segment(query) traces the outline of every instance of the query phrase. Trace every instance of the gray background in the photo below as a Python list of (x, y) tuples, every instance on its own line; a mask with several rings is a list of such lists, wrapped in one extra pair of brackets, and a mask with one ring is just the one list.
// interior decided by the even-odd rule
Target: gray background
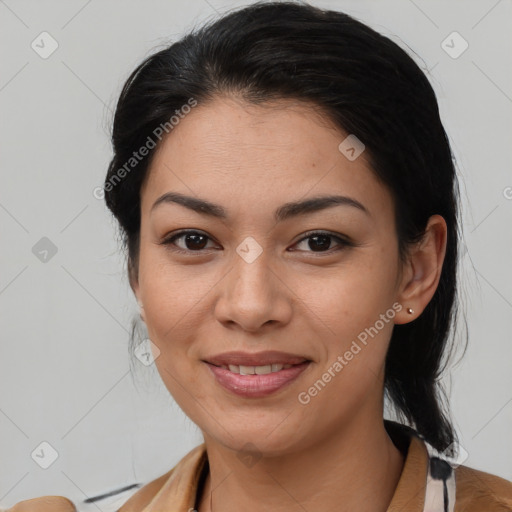
[[(114, 224), (101, 200), (94, 198), (93, 189), (102, 184), (110, 156), (109, 127), (119, 90), (132, 69), (145, 57), (204, 20), (247, 3), (216, 0), (166, 1), (28, 1), (0, 0), (0, 36), (1, 58), (0, 101), (1, 114), (0, 265), (1, 350), (0, 365), (0, 504), (7, 507), (22, 499), (47, 494), (67, 495), (78, 503), (85, 498), (133, 482), (146, 482), (168, 471), (185, 453), (202, 441), (199, 429), (186, 418), (164, 388), (155, 369), (138, 363), (137, 372), (131, 372), (127, 344), (130, 321), (137, 306), (128, 286)], [(512, 2), (507, 0), (453, 1), (339, 1), (310, 2), (314, 5), (347, 11), (421, 57), (414, 58), (428, 73), (438, 96), (442, 117), (458, 161), (463, 206), (464, 234), (461, 292), (471, 342), (464, 358), (453, 367), (447, 383), (461, 444), (469, 454), (465, 464), (512, 480), (512, 344), (510, 336), (512, 325), (512, 230), (511, 117), (512, 107), (511, 46)], [(59, 455), (49, 469), (42, 469), (30, 456), (46, 440)], [(447, 54), (441, 43), (455, 30), (470, 44), (457, 59)], [(46, 30), (60, 46), (45, 60), (30, 45)], [(46, 236), (58, 251), (42, 259)], [(461, 49), (461, 40), (450, 38), (451, 52)]]

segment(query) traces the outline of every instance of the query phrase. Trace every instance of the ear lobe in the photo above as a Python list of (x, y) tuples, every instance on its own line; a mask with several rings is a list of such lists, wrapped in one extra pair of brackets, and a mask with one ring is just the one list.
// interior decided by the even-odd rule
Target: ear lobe
[[(421, 314), (432, 298), (437, 288), (441, 274), (444, 259), (446, 251), (447, 237), (447, 226), (443, 217), (437, 214), (430, 217), (422, 240), (410, 249), (407, 265), (399, 291), (398, 300), (404, 307), (395, 317), (395, 324), (407, 323), (417, 318)], [(409, 308), (413, 310), (413, 314), (406, 313)]]
[(138, 276), (136, 271), (135, 270), (131, 261), (129, 261), (128, 264), (128, 276), (129, 284), (136, 297), (137, 300), (139, 300), (139, 289)]

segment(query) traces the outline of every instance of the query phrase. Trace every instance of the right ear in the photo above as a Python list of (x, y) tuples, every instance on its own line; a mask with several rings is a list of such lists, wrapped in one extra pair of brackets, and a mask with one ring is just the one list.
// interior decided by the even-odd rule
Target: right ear
[(129, 283), (141, 310), (141, 318), (144, 322), (143, 311), (143, 305), (142, 300), (140, 296), (140, 292), (138, 278), (138, 274), (135, 269), (133, 265), (129, 261), (128, 267), (128, 271)]
[(137, 302), (139, 302), (141, 301), (139, 288), (138, 280), (134, 279), (131, 275), (129, 278), (129, 283), (132, 290), (136, 298)]

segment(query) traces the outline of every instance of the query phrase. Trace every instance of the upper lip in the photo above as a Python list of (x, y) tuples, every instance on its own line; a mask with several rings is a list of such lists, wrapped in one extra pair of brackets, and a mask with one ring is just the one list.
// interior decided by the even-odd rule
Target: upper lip
[(262, 366), (274, 363), (279, 364), (299, 364), (309, 360), (305, 357), (299, 355), (281, 352), (279, 351), (268, 351), (253, 353), (238, 351), (233, 351), (212, 356), (205, 359), (206, 362), (213, 364), (217, 366), (227, 365)]

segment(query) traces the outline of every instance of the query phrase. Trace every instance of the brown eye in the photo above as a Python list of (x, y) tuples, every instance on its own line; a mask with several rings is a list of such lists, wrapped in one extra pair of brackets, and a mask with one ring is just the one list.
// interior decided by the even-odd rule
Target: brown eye
[(316, 235), (309, 238), (308, 247), (314, 251), (320, 250), (321, 251), (329, 249), (331, 244), (331, 237), (327, 235)]
[(197, 250), (204, 249), (207, 243), (207, 236), (200, 234), (184, 234), (184, 243), (187, 249), (193, 250)]
[[(163, 240), (161, 244), (167, 246), (174, 251), (184, 253), (198, 253), (205, 252), (204, 250), (213, 247), (208, 247), (208, 243), (212, 239), (204, 233), (189, 230), (177, 233)], [(346, 247), (353, 246), (354, 244), (340, 236), (324, 232), (312, 232), (298, 242), (295, 246), (296, 247), (307, 242), (307, 247), (299, 250), (303, 252), (322, 253), (333, 252), (338, 251)], [(331, 247), (334, 241), (335, 247)], [(293, 252), (298, 249), (292, 249)]]
[[(307, 243), (307, 249), (298, 249), (307, 252), (326, 252), (330, 251), (332, 252), (343, 249), (345, 247), (353, 245), (349, 241), (344, 239), (339, 236), (330, 233), (320, 232), (315, 232), (309, 234), (297, 243), (296, 246)], [(331, 245), (334, 240), (337, 243), (338, 247), (331, 251)]]
[[(200, 252), (207, 247), (207, 244), (210, 239), (207, 235), (196, 231), (183, 231), (172, 236), (166, 239), (162, 242), (162, 245), (172, 246), (176, 246), (178, 252)], [(176, 243), (179, 239), (181, 243)]]

